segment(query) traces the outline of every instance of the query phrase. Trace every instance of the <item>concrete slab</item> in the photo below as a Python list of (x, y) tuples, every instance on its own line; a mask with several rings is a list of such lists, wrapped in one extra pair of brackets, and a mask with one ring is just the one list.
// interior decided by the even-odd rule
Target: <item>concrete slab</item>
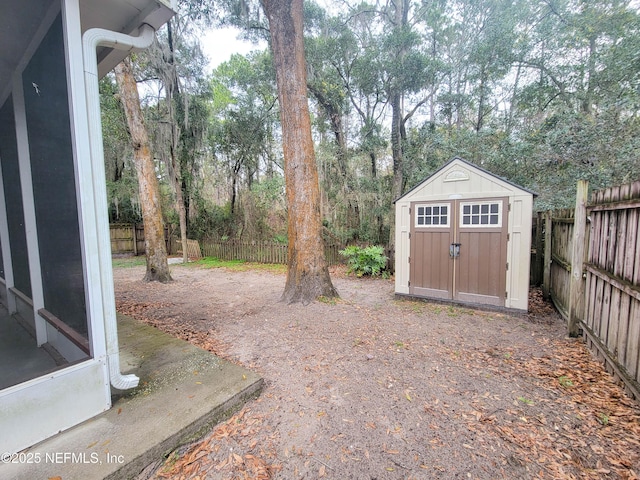
[(0, 464), (0, 478), (20, 480), (45, 480), (59, 477), (63, 480), (125, 479), (134, 477), (147, 465), (161, 458), (179, 446), (204, 436), (213, 426), (236, 411), (250, 398), (258, 395), (264, 382), (257, 374), (223, 360), (188, 343), (126, 317), (119, 317), (119, 333), (123, 373), (134, 373), (140, 377), (140, 385), (130, 392), (120, 392), (116, 397), (112, 408), (101, 415), (47, 440), (16, 456), (13, 463)]

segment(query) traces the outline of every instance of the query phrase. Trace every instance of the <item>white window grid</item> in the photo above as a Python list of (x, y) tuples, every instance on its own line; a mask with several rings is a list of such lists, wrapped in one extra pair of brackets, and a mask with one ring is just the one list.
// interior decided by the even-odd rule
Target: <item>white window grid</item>
[(459, 221), (460, 227), (469, 228), (502, 228), (502, 201), (486, 201), (482, 202), (460, 202), (460, 219)]
[(437, 204), (417, 205), (415, 208), (415, 226), (418, 228), (447, 228), (450, 226), (451, 214), (451, 205), (448, 203), (443, 203), (441, 204)]

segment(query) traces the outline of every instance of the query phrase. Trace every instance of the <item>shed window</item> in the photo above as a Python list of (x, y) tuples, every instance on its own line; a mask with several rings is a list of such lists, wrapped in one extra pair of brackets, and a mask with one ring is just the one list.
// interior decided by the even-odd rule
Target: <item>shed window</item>
[(475, 202), (461, 203), (461, 226), (468, 227), (501, 227), (502, 219), (502, 201), (494, 202)]
[(416, 207), (416, 220), (415, 225), (418, 227), (449, 227), (450, 213), (449, 204), (431, 204), (429, 205), (420, 205)]

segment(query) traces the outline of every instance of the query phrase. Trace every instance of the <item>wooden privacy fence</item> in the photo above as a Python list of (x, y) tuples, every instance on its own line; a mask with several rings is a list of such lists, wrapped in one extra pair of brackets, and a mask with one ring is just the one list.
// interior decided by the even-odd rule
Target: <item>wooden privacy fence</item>
[(111, 248), (112, 254), (132, 253), (137, 256), (137, 244), (135, 234), (135, 227), (131, 224), (110, 224), (110, 230)]
[(582, 323), (588, 342), (604, 356), (613, 358), (612, 367), (616, 375), (627, 381), (635, 392), (636, 397), (640, 398), (640, 195), (640, 181), (635, 183), (596, 192), (592, 195), (589, 209), (591, 238), (585, 268), (586, 272), (584, 318)]
[[(564, 209), (545, 213), (544, 218), (545, 226), (551, 225), (551, 228), (545, 228), (542, 255), (545, 260), (542, 275), (543, 290), (545, 297), (551, 297), (557, 308), (564, 318), (568, 320), (570, 316), (571, 286), (572, 259), (574, 242), (573, 242), (575, 218), (575, 210)], [(580, 319), (584, 316), (581, 309), (577, 314)]]
[[(287, 264), (288, 250), (288, 245), (269, 242), (223, 242), (205, 241), (201, 243), (201, 250), (203, 255), (209, 257), (214, 257), (224, 260), (241, 260), (253, 262), (264, 263)], [(329, 265), (333, 265), (343, 263), (342, 257), (338, 253), (343, 247), (336, 245), (329, 245), (325, 247), (325, 255)]]
[[(144, 228), (143, 224), (110, 224), (110, 234), (112, 254), (124, 254), (143, 255), (145, 252), (145, 243)], [(165, 241), (168, 255), (172, 253), (169, 231), (168, 227), (165, 227)]]
[(608, 371), (621, 381), (631, 395), (640, 398), (640, 182), (594, 192), (587, 204), (587, 182), (579, 182), (575, 210), (561, 210), (544, 213), (544, 255), (543, 292), (551, 297), (560, 312), (567, 321), (569, 332), (575, 335), (581, 330), (589, 347), (603, 360)]

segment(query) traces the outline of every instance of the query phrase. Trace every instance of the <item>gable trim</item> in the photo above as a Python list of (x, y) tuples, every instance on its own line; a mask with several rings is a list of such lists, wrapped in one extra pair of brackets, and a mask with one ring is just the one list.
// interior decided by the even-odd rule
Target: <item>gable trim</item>
[[(417, 184), (405, 193), (393, 201), (394, 204), (410, 194), (424, 184), (428, 180), (444, 171), (447, 168), (453, 163), (457, 161), (472, 169), (506, 183), (518, 189), (537, 197), (538, 193), (518, 185), (512, 182), (470, 162), (460, 157), (455, 156), (426, 178)], [(468, 180), (469, 177), (463, 179), (463, 175), (467, 172), (454, 170), (455, 171), (450, 172), (443, 181), (447, 182)]]

